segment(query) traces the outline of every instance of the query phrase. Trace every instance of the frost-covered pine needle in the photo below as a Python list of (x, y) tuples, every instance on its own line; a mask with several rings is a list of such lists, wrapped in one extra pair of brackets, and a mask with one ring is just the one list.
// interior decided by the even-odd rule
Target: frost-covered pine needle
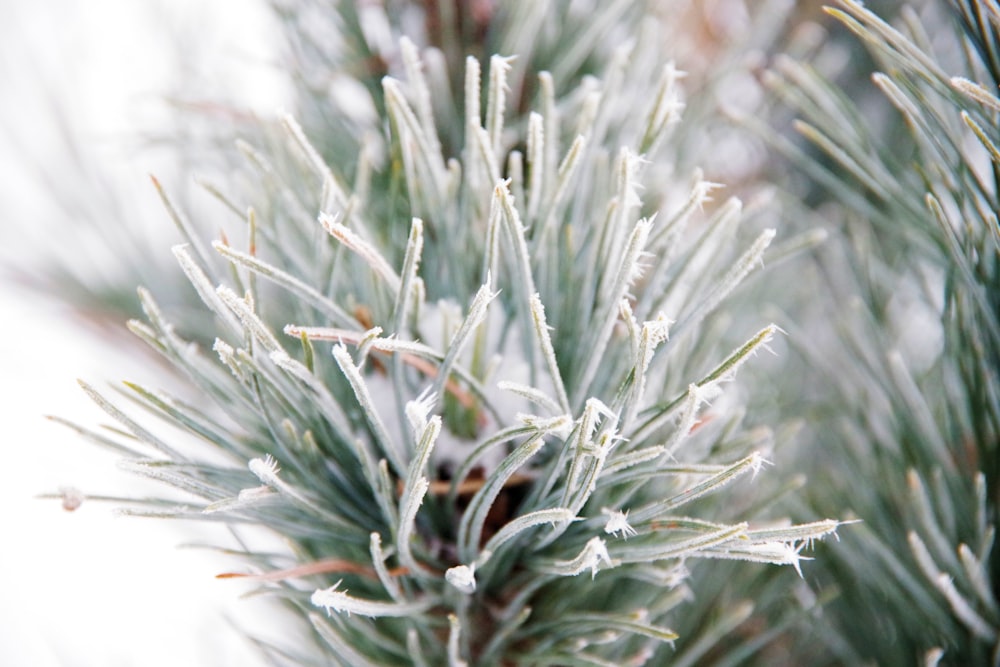
[(362, 599), (348, 595), (347, 590), (337, 590), (341, 582), (340, 581), (326, 589), (318, 589), (311, 595), (310, 600), (314, 606), (325, 608), (330, 613), (356, 614), (373, 618), (388, 617), (403, 617), (424, 612), (432, 605), (430, 601), (416, 602), (382, 602)]

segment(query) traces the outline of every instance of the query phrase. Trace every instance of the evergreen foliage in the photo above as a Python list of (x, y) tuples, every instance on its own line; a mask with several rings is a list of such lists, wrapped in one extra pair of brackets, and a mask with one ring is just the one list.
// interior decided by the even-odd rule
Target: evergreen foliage
[[(758, 9), (751, 37), (729, 48), (701, 41), (675, 57), (711, 50), (718, 64), (700, 66), (688, 82), (668, 58), (661, 33), (672, 22), (680, 44), (696, 13), (670, 15), (654, 2), (288, 2), (273, 3), (288, 45), (297, 99), (290, 115), (246, 125), (224, 179), (204, 185), (223, 215), (191, 221), (169, 193), (177, 185), (154, 183), (185, 242), (172, 250), (189, 287), (181, 303), (158, 306), (159, 278), (139, 292), (143, 315), (128, 326), (184, 378), (191, 392), (179, 397), (128, 382), (113, 400), (86, 384), (83, 389), (117, 422), (111, 435), (77, 427), (84, 436), (125, 455), (124, 467), (182, 492), (144, 499), (118, 499), (130, 514), (220, 521), (239, 539), (246, 527), (263, 527), (284, 539), (288, 552), (240, 551), (263, 592), (281, 597), (312, 629), (315, 645), (262, 645), (275, 664), (385, 665), (1000, 664), (1000, 560), (994, 546), (1000, 472), (1000, 227), (1000, 8), (994, 0), (935, 0), (904, 6), (893, 23), (854, 0), (841, 0), (826, 13), (848, 33), (832, 37), (795, 23), (810, 13), (800, 6), (783, 29), (773, 3)], [(719, 129), (708, 110), (748, 49), (776, 52), (783, 43), (793, 55), (773, 57), (760, 78), (774, 97), (744, 122), (772, 147), (765, 172), (787, 181), (802, 222), (772, 248), (775, 232), (696, 168)], [(782, 332), (759, 313), (776, 302), (802, 366), (733, 392), (735, 372)], [(805, 567), (804, 549), (841, 524), (826, 516), (861, 520)], [(831, 68), (844, 44), (863, 45), (871, 58)], [(773, 268), (794, 254), (795, 281)], [(796, 136), (776, 130), (790, 111)], [(871, 84), (856, 75), (874, 62)]]
[(912, 664), (918, 655), (928, 664), (995, 664), (1000, 657), (998, 601), (994, 587), (1000, 568), (994, 544), (998, 499), (997, 447), (1000, 422), (1000, 293), (997, 132), (1000, 13), (993, 2), (926, 3), (923, 16), (907, 6), (893, 25), (856, 2), (845, 0), (828, 12), (855, 34), (878, 64), (870, 78), (901, 132), (865, 122), (876, 110), (857, 106), (850, 91), (832, 84), (823, 73), (790, 59), (779, 59), (768, 80), (771, 87), (802, 116), (795, 127), (823, 159), (790, 142), (778, 144), (844, 213), (837, 238), (820, 257), (826, 288), (818, 295), (823, 304), (847, 303), (837, 314), (838, 338), (831, 344), (803, 349), (832, 388), (817, 440), (838, 472), (817, 478), (809, 496), (813, 511), (848, 505), (863, 521), (816, 570), (827, 586), (839, 589), (839, 599), (830, 606), (832, 643), (845, 663), (875, 660), (879, 664)]
[[(129, 328), (186, 376), (199, 393), (185, 400), (129, 383), (125, 395), (192, 438), (178, 445), (87, 385), (83, 388), (127, 431), (115, 438), (88, 434), (126, 454), (126, 468), (182, 490), (186, 498), (147, 499), (126, 513), (266, 526), (288, 541), (292, 554), (244, 553), (272, 588), (311, 621), (324, 651), (275, 646), (296, 663), (372, 664), (619, 664), (663, 660), (659, 645), (676, 639), (667, 618), (686, 597), (687, 560), (701, 558), (793, 565), (798, 570), (804, 546), (838, 528), (836, 520), (751, 524), (705, 499), (743, 476), (756, 478), (770, 450), (770, 432), (742, 428), (743, 411), (717, 401), (740, 367), (779, 331), (766, 323), (731, 352), (723, 347), (732, 318), (720, 317), (720, 306), (764, 258), (775, 231), (740, 232), (741, 202), (732, 198), (702, 214), (717, 186), (696, 173), (685, 189), (660, 149), (680, 115), (679, 71), (656, 56), (650, 29), (599, 59), (600, 29), (552, 61), (552, 72), (514, 71), (508, 57), (465, 60), (463, 78), (436, 67), (455, 66), (435, 49), (422, 52), (405, 36), (378, 54), (390, 74), (373, 90), (365, 127), (332, 127), (322, 153), (290, 115), (270, 131), (266, 148), (241, 143), (251, 206), (210, 243), (156, 182), (170, 215), (187, 241), (173, 252), (207, 312), (191, 333), (173, 325), (150, 291), (139, 291), (146, 317)], [(211, 188), (232, 215), (247, 208), (233, 196)], [(338, 17), (348, 25), (358, 4), (341, 3)], [(369, 41), (346, 60), (374, 58)], [(583, 66), (601, 66), (601, 79), (579, 76)], [(461, 104), (448, 104), (455, 79), (461, 82)], [(211, 354), (187, 337), (205, 338), (214, 335)], [(544, 56), (545, 34), (529, 42)], [(353, 163), (322, 155), (358, 155)]]

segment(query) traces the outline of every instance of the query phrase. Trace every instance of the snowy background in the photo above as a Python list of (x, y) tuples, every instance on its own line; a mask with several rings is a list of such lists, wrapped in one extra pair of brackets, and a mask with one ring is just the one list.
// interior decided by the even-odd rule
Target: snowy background
[[(212, 539), (209, 527), (114, 516), (113, 505), (87, 502), (75, 512), (62, 511), (59, 502), (35, 497), (71, 485), (88, 492), (124, 495), (147, 486), (116, 469), (116, 457), (85, 443), (68, 430), (43, 418), (50, 413), (90, 426), (108, 421), (78, 389), (76, 377), (100, 387), (124, 378), (150, 380), (157, 376), (137, 365), (134, 356), (114, 354), (109, 344), (56, 301), (47, 301), (0, 274), (0, 412), (4, 422), (0, 506), (0, 664), (8, 667), (163, 665), (253, 666), (262, 662), (232, 623), (266, 635), (276, 633), (265, 601), (239, 598), (246, 586), (213, 578), (235, 564), (203, 550), (178, 548), (181, 543)], [(65, 211), (65, 192), (85, 203), (93, 173), (76, 173), (67, 132), (112, 186), (111, 198), (124, 200), (142, 224), (168, 225), (146, 175), (161, 167), (165, 151), (144, 151), (136, 138), (165, 118), (164, 90), (182, 88), (185, 76), (220, 89), (236, 103), (266, 115), (282, 107), (281, 88), (274, 80), (274, 42), (263, 8), (245, 0), (130, 2), (126, 0), (46, 0), (24, 3), (2, 0), (0, 12), (0, 260), (23, 260), (44, 243), (68, 259), (90, 251), (85, 233), (63, 234), (81, 221)]]

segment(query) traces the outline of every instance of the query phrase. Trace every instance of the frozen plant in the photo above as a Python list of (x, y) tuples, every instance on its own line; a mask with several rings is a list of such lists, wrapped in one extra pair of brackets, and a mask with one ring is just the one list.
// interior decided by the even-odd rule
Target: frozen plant
[[(203, 239), (158, 183), (169, 213), (188, 239), (173, 252), (211, 319), (216, 337), (211, 352), (185, 338), (148, 290), (139, 290), (146, 317), (129, 328), (189, 379), (196, 402), (128, 383), (126, 394), (150, 413), (191, 436), (178, 444), (87, 385), (87, 391), (128, 433), (87, 435), (127, 455), (126, 468), (178, 488), (185, 496), (133, 503), (132, 514), (193, 518), (266, 527), (284, 539), (290, 551), (243, 553), (264, 587), (286, 598), (313, 625), (317, 646), (273, 646), (272, 656), (299, 664), (658, 664), (677, 635), (670, 629), (669, 614), (688, 597), (685, 565), (697, 558), (789, 565), (801, 574), (802, 548), (837, 529), (837, 520), (759, 525), (719, 514), (705, 502), (739, 479), (756, 480), (771, 453), (769, 432), (758, 428), (741, 439), (743, 411), (724, 394), (739, 369), (780, 332), (774, 323), (739, 332), (746, 341), (727, 351), (724, 306), (765, 259), (775, 230), (762, 229), (745, 238), (740, 200), (711, 201), (720, 189), (696, 171), (685, 188), (660, 149), (683, 109), (675, 66), (652, 66), (637, 42), (617, 48), (601, 79), (589, 77), (557, 99), (554, 75), (539, 71), (533, 111), (508, 124), (510, 57), (492, 56), (485, 78), (476, 57), (465, 60), (464, 113), (438, 118), (433, 104), (448, 82), (424, 76), (427, 60), (404, 38), (399, 74), (381, 82), (386, 114), (349, 179), (326, 162), (291, 115), (280, 119), (280, 141), (266, 149), (243, 144), (253, 200), (249, 209), (215, 188), (234, 217), (214, 243)], [(461, 149), (449, 154), (437, 129), (460, 128)]]
[[(895, 18), (881, 15), (854, 0), (841, 0), (827, 11), (869, 50), (876, 70), (870, 73), (869, 95), (831, 83), (829, 75), (793, 58), (779, 57), (764, 81), (800, 115), (794, 126), (804, 142), (782, 141), (777, 146), (792, 156), (841, 221), (820, 257), (820, 297), (826, 318), (830, 304), (839, 303), (836, 338), (819, 345), (803, 335), (794, 336), (817, 375), (812, 383), (829, 391), (815, 406), (817, 439), (826, 455), (814, 458), (826, 482), (810, 485), (809, 514), (847, 505), (863, 522), (814, 572), (820, 588), (837, 591), (821, 633), (840, 662), (888, 665), (997, 664), (1000, 659), (1000, 601), (996, 589), (1000, 560), (995, 541), (998, 505), (1000, 422), (1000, 230), (1000, 136), (997, 119), (1000, 108), (1000, 9), (994, 0), (958, 0), (903, 4)], [(883, 130), (876, 122), (879, 112), (889, 119)]]

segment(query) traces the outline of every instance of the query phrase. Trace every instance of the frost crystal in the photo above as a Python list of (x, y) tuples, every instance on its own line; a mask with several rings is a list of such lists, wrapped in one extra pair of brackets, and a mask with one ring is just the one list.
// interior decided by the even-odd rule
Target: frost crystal
[(602, 561), (609, 567), (614, 567), (614, 563), (610, 557), (604, 540), (598, 537), (595, 537), (587, 542), (581, 555), (581, 562), (580, 571), (590, 568), (593, 579), (596, 575), (596, 572), (600, 569)]
[(346, 591), (338, 591), (337, 589), (342, 582), (338, 580), (335, 584), (327, 589), (317, 589), (311, 596), (310, 600), (314, 606), (326, 608), (328, 613), (334, 611), (352, 613), (348, 605), (344, 604), (347, 600), (347, 595)]
[(265, 484), (273, 484), (277, 479), (277, 473), (281, 470), (272, 456), (269, 453), (264, 459), (256, 458), (251, 460), (248, 465), (249, 469)]
[(764, 465), (771, 465), (772, 463), (766, 459), (758, 452), (754, 452), (752, 455), (751, 467), (752, 471), (752, 476), (754, 479)]
[(601, 538), (595, 537), (590, 540), (586, 545), (591, 555), (591, 559), (588, 564), (591, 570), (592, 578), (595, 576), (602, 562), (613, 568), (614, 564), (606, 548), (606, 543)]
[(619, 536), (625, 539), (638, 533), (628, 522), (627, 519), (628, 511), (612, 511), (606, 508), (601, 511), (609, 517), (604, 528), (605, 533)]
[(643, 323), (643, 329), (647, 331), (651, 344), (655, 346), (669, 339), (669, 327), (674, 321), (666, 317), (663, 313), (659, 313), (654, 319)]
[(803, 578), (800, 561), (812, 559), (801, 555), (801, 551), (805, 545), (804, 542), (793, 544), (777, 541), (771, 541), (762, 543), (749, 545), (745, 550), (747, 554), (745, 559), (761, 562), (768, 562), (781, 565), (792, 565), (799, 576)]
[(405, 408), (405, 414), (415, 435), (420, 437), (427, 425), (427, 419), (436, 402), (436, 398), (432, 393), (429, 386), (420, 395), (417, 399), (407, 402)]
[(722, 184), (703, 180), (699, 178), (692, 188), (692, 199), (700, 211), (704, 204), (712, 200), (711, 193), (715, 190), (722, 187)]

